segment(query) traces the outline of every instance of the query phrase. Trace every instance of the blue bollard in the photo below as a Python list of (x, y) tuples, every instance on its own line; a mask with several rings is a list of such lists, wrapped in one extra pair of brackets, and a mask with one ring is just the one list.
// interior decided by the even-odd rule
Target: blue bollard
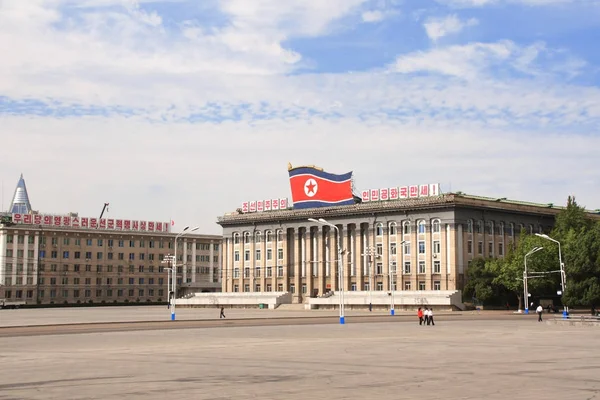
[(340, 324), (345, 324), (345, 317), (341, 316), (340, 319)]
[(568, 315), (567, 311), (565, 310), (563, 310), (563, 318), (566, 319)]
[(395, 310), (392, 309), (391, 312), (391, 316), (394, 316), (395, 314)]
[(529, 310), (527, 307), (524, 311), (524, 314), (529, 314)]
[(174, 321), (175, 319), (175, 313), (172, 313), (171, 316), (171, 320)]

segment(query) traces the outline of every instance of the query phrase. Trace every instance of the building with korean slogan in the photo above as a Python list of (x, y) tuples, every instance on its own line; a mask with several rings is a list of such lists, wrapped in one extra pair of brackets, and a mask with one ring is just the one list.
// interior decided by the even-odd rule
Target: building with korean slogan
[[(166, 302), (169, 296), (167, 268), (171, 266), (176, 234), (171, 232), (172, 222), (113, 218), (109, 212), (102, 212), (104, 218), (80, 216), (74, 212), (61, 215), (40, 213), (32, 209), (24, 180), (21, 175), (8, 211), (2, 214), (0, 225), (0, 299), (23, 304), (131, 303)], [(184, 296), (188, 293), (221, 291), (221, 236), (197, 234), (191, 233), (179, 238), (177, 251), (178, 265), (177, 281), (178, 297)]]
[[(392, 182), (385, 188), (353, 188), (352, 172), (334, 175), (314, 166), (294, 168), (288, 166), (291, 198), (273, 197), (260, 200), (240, 199), (241, 208), (217, 218), (223, 229), (223, 266), (222, 291), (232, 298), (237, 294), (264, 299), (272, 292), (271, 303), (304, 303), (307, 308), (334, 307), (337, 303), (338, 279), (341, 272), (345, 301), (348, 306), (360, 307), (370, 305), (384, 307), (389, 304), (392, 290), (396, 308), (411, 308), (424, 305), (436, 305), (455, 309), (463, 307), (461, 297), (470, 261), (478, 257), (503, 257), (522, 229), (532, 233), (550, 231), (560, 207), (457, 193), (443, 193), (437, 183), (407, 184)], [(342, 270), (338, 271), (338, 243), (342, 253)]]

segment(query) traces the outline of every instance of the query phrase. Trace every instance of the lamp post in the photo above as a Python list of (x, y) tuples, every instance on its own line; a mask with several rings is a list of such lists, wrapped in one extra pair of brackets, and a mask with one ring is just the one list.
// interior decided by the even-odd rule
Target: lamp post
[(527, 314), (529, 313), (528, 304), (529, 303), (528, 298), (528, 287), (527, 280), (528, 276), (527, 265), (527, 257), (544, 248), (542, 247), (534, 247), (532, 250), (527, 253), (524, 257), (524, 270), (523, 274), (524, 288), (524, 301), (523, 299), (524, 307), (524, 313)]
[(175, 253), (174, 259), (173, 270), (171, 275), (172, 277), (172, 292), (173, 294), (171, 300), (171, 320), (175, 320), (175, 307), (176, 293), (177, 271), (177, 242), (178, 238), (183, 236), (188, 233), (195, 231), (199, 229), (199, 227), (195, 227), (189, 230), (189, 226), (186, 226), (181, 233), (177, 234), (175, 238), (175, 246), (174, 255)]
[(309, 218), (308, 220), (312, 222), (331, 227), (335, 229), (337, 234), (337, 238), (336, 243), (337, 243), (338, 263), (338, 271), (339, 299), (339, 314), (340, 324), (345, 324), (344, 305), (343, 273), (342, 262), (342, 250), (340, 244), (340, 233), (338, 227), (322, 218), (317, 219)]
[[(397, 262), (396, 264), (396, 271), (395, 269), (392, 273), (392, 268), (389, 268), (389, 275), (391, 299), (390, 315), (393, 316), (395, 315), (395, 299), (394, 295), (395, 289), (395, 278), (397, 267)], [(400, 243), (400, 247), (402, 248), (406, 241), (404, 240)]]
[(369, 273), (368, 277), (369, 281), (369, 311), (372, 311), (372, 301), (373, 275), (373, 271), (371, 267), (371, 262), (372, 258), (375, 254), (376, 250), (375, 247), (371, 246), (367, 246), (365, 249), (365, 253), (360, 255), (363, 256), (367, 256), (367, 266)]
[[(564, 265), (562, 261), (561, 246), (560, 242), (552, 238), (545, 234), (536, 233), (535, 235), (542, 238), (546, 239), (558, 244), (559, 254), (560, 273), (561, 277), (561, 295), (564, 296), (566, 284), (566, 278), (564, 269)], [(568, 309), (565, 304), (563, 307), (563, 318), (567, 318), (568, 313)]]

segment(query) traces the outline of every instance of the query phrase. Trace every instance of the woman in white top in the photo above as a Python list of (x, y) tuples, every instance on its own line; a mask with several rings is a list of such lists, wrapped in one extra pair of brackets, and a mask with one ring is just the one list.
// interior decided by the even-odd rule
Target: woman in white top
[(429, 319), (428, 319), (431, 324), (431, 325), (435, 325), (433, 317), (433, 311), (431, 307), (428, 311)]
[(542, 322), (542, 318), (543, 308), (540, 303), (537, 308), (536, 311), (538, 315), (538, 322)]

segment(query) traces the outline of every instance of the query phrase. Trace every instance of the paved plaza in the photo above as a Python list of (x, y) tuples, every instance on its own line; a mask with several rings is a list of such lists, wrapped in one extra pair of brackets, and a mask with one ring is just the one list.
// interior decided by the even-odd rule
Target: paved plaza
[(241, 399), (509, 399), (600, 399), (600, 374), (596, 346), (598, 329), (547, 325), (526, 317), (509, 320), (446, 320), (429, 327), (409, 322), (249, 327), (218, 327), (206, 329), (161, 330), (0, 338), (0, 351), (3, 367), (0, 377), (0, 399)]

